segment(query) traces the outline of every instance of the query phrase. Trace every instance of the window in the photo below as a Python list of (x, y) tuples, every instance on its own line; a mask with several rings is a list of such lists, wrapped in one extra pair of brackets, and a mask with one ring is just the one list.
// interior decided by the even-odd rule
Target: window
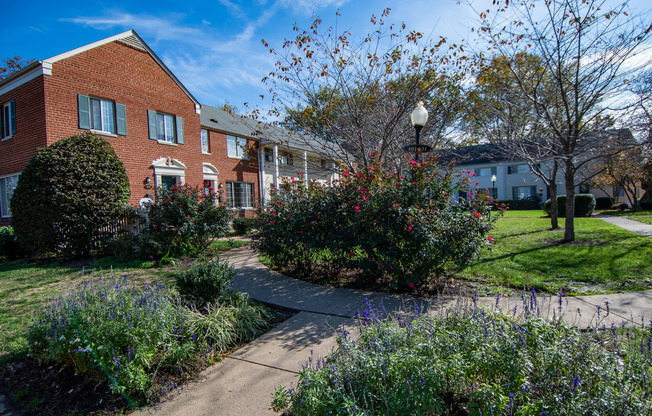
[(273, 161), (273, 149), (269, 148), (264, 148), (264, 161), (267, 162), (272, 163)]
[(486, 167), (484, 168), (477, 168), (476, 167), (475, 172), (477, 176), (487, 176), (496, 175), (497, 173), (497, 168), (495, 167)]
[(254, 188), (253, 183), (247, 182), (230, 182), (226, 181), (226, 198), (227, 206), (234, 208), (253, 208), (253, 200)]
[(18, 181), (19, 175), (13, 175), (0, 178), (0, 210), (2, 218), (6, 218), (11, 216), (10, 206), (9, 204), (14, 190), (16, 186)]
[(279, 164), (291, 166), (294, 165), (294, 158), (292, 153), (287, 152), (283, 152), (279, 157)]
[(518, 187), (512, 187), (512, 199), (516, 200), (519, 199), (525, 199), (532, 198), (536, 197), (536, 186), (522, 186)]
[(208, 131), (202, 128), (201, 133), (201, 149), (202, 153), (206, 153), (206, 154), (210, 153)]
[(164, 143), (171, 143), (184, 144), (184, 127), (183, 118), (169, 114), (148, 110), (148, 118), (149, 138)]
[(94, 130), (107, 133), (122, 135), (127, 135), (126, 116), (126, 109), (125, 105), (109, 100), (81, 95), (78, 95), (78, 105), (79, 127), (81, 129)]
[(2, 105), (0, 116), (0, 138), (4, 139), (12, 136), (16, 131), (15, 106), (15, 99), (9, 102)]
[(326, 170), (332, 170), (333, 168), (333, 162), (329, 160), (323, 159), (321, 159), (321, 169)]
[(230, 158), (244, 159), (247, 160), (249, 159), (248, 155), (247, 140), (245, 139), (227, 135), (227, 156)]
[(508, 174), (517, 174), (530, 173), (531, 171), (528, 165), (526, 164), (521, 164), (523, 165), (518, 165), (508, 166)]

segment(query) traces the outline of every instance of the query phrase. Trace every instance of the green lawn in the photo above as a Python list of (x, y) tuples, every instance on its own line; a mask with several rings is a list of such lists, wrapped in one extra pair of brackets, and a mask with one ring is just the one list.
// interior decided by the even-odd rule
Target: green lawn
[(640, 211), (636, 212), (624, 211), (603, 211), (602, 214), (622, 217), (652, 225), (652, 211)]
[[(564, 232), (563, 228), (553, 231), (549, 231), (550, 221), (541, 211), (509, 211), (498, 220), (492, 234), (494, 241), (493, 249), (457, 275), (466, 280), (482, 294), (496, 293), (507, 287), (513, 289), (531, 289), (557, 294), (560, 290), (567, 294), (611, 293), (621, 291), (631, 291), (652, 288), (652, 239), (637, 235), (595, 218), (575, 218), (576, 242), (569, 244), (559, 244)], [(560, 227), (564, 226), (564, 220), (560, 218)]]
[[(183, 261), (173, 261), (162, 267), (156, 267), (152, 261), (134, 261), (127, 263), (119, 263), (110, 257), (95, 261), (43, 264), (21, 261), (12, 261), (0, 258), (0, 362), (20, 351), (25, 344), (24, 334), (34, 312), (45, 306), (55, 294), (67, 290), (89, 279), (108, 275), (110, 273), (129, 276), (134, 279), (144, 281), (156, 281), (167, 285), (173, 283), (174, 274), (178, 267), (183, 267)], [(249, 244), (242, 241), (219, 240), (210, 245), (214, 253)]]

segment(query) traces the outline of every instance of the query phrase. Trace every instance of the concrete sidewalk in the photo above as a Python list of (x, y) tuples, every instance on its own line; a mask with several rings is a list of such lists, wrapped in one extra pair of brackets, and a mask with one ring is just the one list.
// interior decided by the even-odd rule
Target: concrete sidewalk
[(259, 262), (256, 254), (248, 246), (227, 251), (224, 256), (237, 270), (232, 287), (247, 293), (255, 300), (300, 311), (297, 315), (235, 352), (204, 372), (199, 381), (192, 383), (157, 406), (141, 410), (133, 415), (268, 415), (275, 414), (270, 408), (276, 386), (292, 387), (296, 385), (298, 372), (307, 361), (323, 358), (336, 347), (336, 339), (343, 326), (354, 335), (358, 332), (354, 316), (368, 308), (377, 309), (381, 314), (414, 313), (416, 308), (433, 316), (451, 307), (480, 307), (518, 314), (534, 311), (541, 316), (552, 318), (562, 316), (567, 323), (583, 328), (617, 325), (638, 326), (651, 323), (652, 290), (634, 293), (575, 297), (541, 296), (526, 294), (521, 296), (476, 299), (457, 297), (423, 299), (406, 296), (324, 287), (293, 279), (270, 270)]
[(648, 237), (652, 238), (652, 225), (636, 221), (621, 217), (606, 215), (595, 215), (594, 218), (600, 219), (604, 221), (622, 228), (635, 233)]

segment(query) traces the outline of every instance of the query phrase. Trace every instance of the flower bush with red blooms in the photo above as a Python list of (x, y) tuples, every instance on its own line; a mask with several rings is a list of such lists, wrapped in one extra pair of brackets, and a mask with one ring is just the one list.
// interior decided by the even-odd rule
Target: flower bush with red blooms
[[(344, 269), (355, 272), (356, 279), (364, 283), (373, 283), (379, 277), (388, 277), (393, 287), (409, 287), (410, 283), (423, 284), (451, 269), (463, 267), (479, 254), (482, 248), (490, 245), (487, 235), (495, 218), (489, 215), (488, 197), (474, 187), (469, 174), (458, 173), (432, 159), (421, 163), (411, 162), (405, 171), (398, 174), (387, 171), (377, 160), (371, 168), (358, 171), (343, 168), (340, 182), (331, 187), (325, 187), (313, 182), (306, 186), (285, 183), (272, 192), (272, 199), (257, 218), (258, 233), (253, 246), (269, 258), (274, 265), (283, 268), (293, 268), (301, 274), (309, 275), (316, 267), (329, 272), (334, 277)], [(451, 195), (457, 195), (464, 194), (473, 196), (459, 202), (452, 200)]]
[(210, 187), (205, 194), (202, 189), (185, 185), (176, 185), (168, 189), (158, 188), (156, 202), (149, 211), (149, 222), (148, 237), (152, 242), (154, 254), (159, 255), (180, 256), (197, 254), (205, 250), (213, 239), (226, 235), (231, 213), (226, 207), (217, 205), (217, 195)]

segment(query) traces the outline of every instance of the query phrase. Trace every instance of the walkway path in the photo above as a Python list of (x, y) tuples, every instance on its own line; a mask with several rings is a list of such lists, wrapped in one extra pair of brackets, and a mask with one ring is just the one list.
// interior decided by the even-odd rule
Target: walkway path
[(621, 217), (605, 215), (597, 215), (593, 218), (597, 218), (625, 229), (632, 232), (648, 237), (652, 238), (652, 225), (636, 221)]
[(270, 415), (275, 414), (270, 408), (273, 392), (279, 384), (288, 387), (296, 385), (297, 374), (308, 360), (323, 357), (336, 347), (336, 338), (343, 326), (354, 335), (356, 326), (353, 316), (371, 306), (389, 313), (411, 313), (417, 306), (431, 315), (450, 307), (473, 307), (474, 303), (483, 307), (519, 313), (533, 308), (543, 316), (557, 316), (561, 313), (567, 322), (580, 326), (641, 325), (652, 320), (652, 290), (634, 293), (572, 297), (542, 296), (534, 300), (534, 295), (529, 294), (522, 297), (469, 299), (452, 297), (448, 298), (420, 299), (413, 297), (353, 290), (329, 288), (300, 281), (273, 272), (260, 263), (249, 247), (240, 247), (227, 252), (224, 256), (238, 271), (234, 279), (233, 288), (248, 293), (254, 299), (300, 311), (297, 315), (229, 356), (203, 373), (201, 379), (180, 390), (175, 396), (157, 406), (141, 410), (134, 415), (256, 415)]

